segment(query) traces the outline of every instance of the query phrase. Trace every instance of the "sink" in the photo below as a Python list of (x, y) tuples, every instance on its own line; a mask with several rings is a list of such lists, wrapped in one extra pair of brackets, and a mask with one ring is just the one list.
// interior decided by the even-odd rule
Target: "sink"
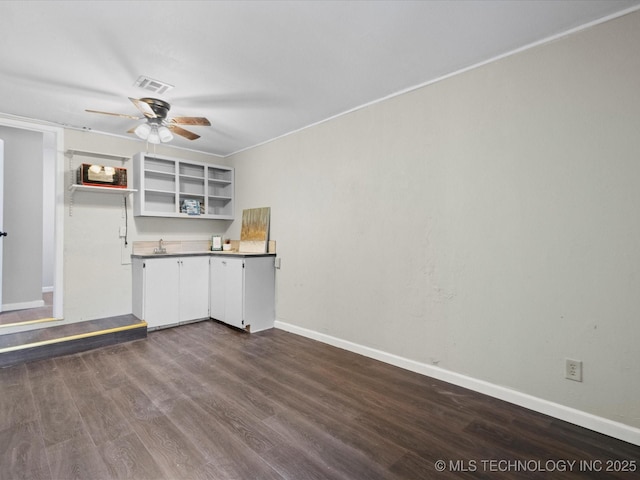
[(161, 238), (158, 243), (158, 247), (155, 248), (153, 252), (155, 253), (153, 254), (165, 254), (167, 253), (166, 249), (163, 244), (163, 240)]

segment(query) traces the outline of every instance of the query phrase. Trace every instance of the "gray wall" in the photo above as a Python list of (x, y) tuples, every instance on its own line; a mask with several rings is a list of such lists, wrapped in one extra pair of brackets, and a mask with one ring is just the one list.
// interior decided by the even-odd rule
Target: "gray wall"
[(3, 256), (3, 304), (8, 305), (42, 301), (43, 241), (42, 193), (43, 171), (43, 137), (42, 133), (0, 126), (0, 136), (5, 142), (4, 189), (4, 227), (9, 235), (2, 240)]
[(43, 291), (52, 291), (54, 284), (54, 258), (55, 254), (54, 250), (55, 242), (55, 190), (56, 160), (55, 137), (51, 132), (43, 133), (44, 148), (43, 169), (43, 186), (42, 190), (43, 202), (43, 237), (42, 241), (43, 257), (42, 283)]
[[(283, 267), (277, 274), (277, 321), (489, 383), (635, 427), (640, 427), (640, 301), (640, 214), (640, 97), (637, 84), (640, 77), (640, 13), (634, 13), (343, 116), (231, 157), (236, 170), (237, 209), (271, 206), (271, 238), (276, 240)], [(584, 361), (584, 382), (564, 380), (565, 357)], [(229, 234), (238, 237), (241, 221), (236, 219)]]

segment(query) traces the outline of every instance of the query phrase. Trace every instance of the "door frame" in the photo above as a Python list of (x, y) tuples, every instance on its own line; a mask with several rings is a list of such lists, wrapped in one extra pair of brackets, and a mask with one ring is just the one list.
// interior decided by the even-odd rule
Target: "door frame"
[(63, 274), (64, 220), (65, 178), (64, 133), (64, 129), (58, 126), (15, 118), (8, 116), (0, 115), (0, 125), (3, 126), (43, 133), (50, 133), (54, 134), (55, 152), (55, 176), (54, 180), (55, 190), (54, 233), (54, 246), (53, 285), (54, 289), (53, 296), (53, 317), (63, 319)]
[[(4, 213), (3, 211), (4, 205), (4, 140), (0, 138), (0, 208), (0, 230), (4, 230)], [(0, 237), (0, 314), (3, 310), (3, 304), (2, 300), (3, 294), (2, 295), (3, 279), (2, 269), (3, 267), (3, 247), (4, 241)]]

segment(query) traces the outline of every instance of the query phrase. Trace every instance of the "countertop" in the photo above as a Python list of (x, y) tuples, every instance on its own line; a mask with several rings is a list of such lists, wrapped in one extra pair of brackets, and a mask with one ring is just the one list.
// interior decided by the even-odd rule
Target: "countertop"
[(208, 251), (184, 252), (172, 252), (160, 254), (150, 253), (152, 254), (132, 254), (131, 258), (155, 258), (174, 257), (197, 256), (230, 256), (243, 258), (250, 257), (266, 257), (271, 256), (275, 257), (276, 253), (253, 253), (247, 252), (225, 251), (214, 251), (206, 250)]

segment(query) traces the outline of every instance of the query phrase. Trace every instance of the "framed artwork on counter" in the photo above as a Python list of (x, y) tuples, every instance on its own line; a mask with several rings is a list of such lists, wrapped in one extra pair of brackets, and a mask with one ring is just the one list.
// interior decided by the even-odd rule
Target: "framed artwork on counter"
[(211, 250), (214, 251), (222, 251), (223, 247), (222, 244), (222, 236), (220, 235), (213, 235), (212, 237)]

